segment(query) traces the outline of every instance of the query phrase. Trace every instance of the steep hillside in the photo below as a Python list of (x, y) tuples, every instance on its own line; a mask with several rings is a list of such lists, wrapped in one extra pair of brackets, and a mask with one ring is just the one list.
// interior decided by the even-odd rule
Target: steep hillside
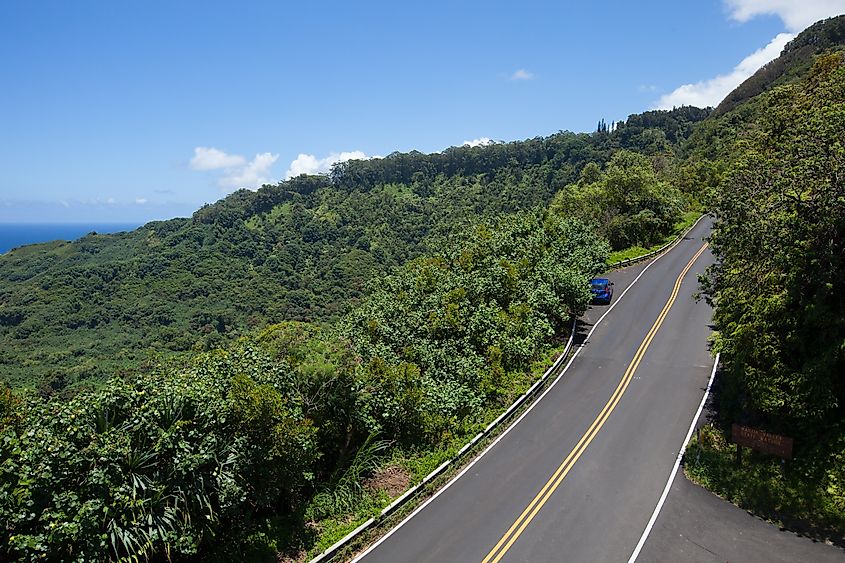
[[(817, 23), (794, 40), (772, 67), (782, 69), (775, 85), (703, 124), (691, 140), (690, 160), (706, 155), (721, 174), (711, 192), (711, 206), (717, 218), (711, 243), (718, 260), (705, 288), (715, 305), (715, 350), (721, 352), (723, 368), (717, 386), (718, 427), (706, 435), (695, 455), (699, 462), (687, 469), (703, 485), (757, 513), (827, 540), (845, 542), (845, 299), (841, 290), (845, 280), (845, 95), (845, 16)], [(771, 456), (752, 454), (737, 468), (729, 429), (733, 422), (794, 438), (794, 457), (785, 469)], [(735, 99), (740, 99), (750, 92), (744, 83)]]
[[(542, 207), (559, 191), (576, 181), (587, 162), (603, 166), (622, 148), (645, 154), (665, 174), (679, 144), (708, 112), (688, 107), (668, 112), (653, 112), (632, 116), (615, 131), (578, 134), (563, 132), (544, 138), (479, 147), (455, 147), (438, 154), (396, 153), (382, 159), (349, 162), (335, 167), (330, 177), (304, 176), (254, 191), (241, 190), (187, 218), (151, 223), (130, 233), (111, 235), (92, 234), (75, 242), (28, 246), (0, 256), (0, 379), (16, 387), (33, 385), (48, 393), (87, 381), (94, 382), (123, 369), (136, 369), (143, 360), (157, 355), (213, 349), (254, 328), (285, 320), (330, 322), (363, 296), (369, 278), (436, 248), (438, 240), (465, 227), (468, 221)], [(623, 241), (647, 245), (671, 227), (671, 220), (643, 230), (632, 226)]]
[(842, 50), (845, 46), (845, 14), (817, 22), (802, 32), (786, 45), (779, 57), (765, 65), (724, 98), (714, 111), (716, 117), (732, 110), (742, 103), (775, 86), (796, 80), (807, 73), (818, 55), (831, 50)]

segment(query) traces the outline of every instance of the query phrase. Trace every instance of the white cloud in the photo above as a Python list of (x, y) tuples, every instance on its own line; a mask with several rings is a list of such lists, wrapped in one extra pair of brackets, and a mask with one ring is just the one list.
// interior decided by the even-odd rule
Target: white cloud
[(231, 155), (212, 147), (196, 147), (194, 150), (194, 156), (190, 162), (190, 167), (195, 170), (208, 170), (232, 168), (244, 165), (245, 161), (244, 157), (239, 155)]
[(520, 68), (513, 73), (510, 77), (511, 80), (531, 80), (535, 77), (533, 73), (524, 69)]
[(324, 158), (319, 159), (314, 155), (300, 153), (295, 160), (293, 160), (285, 174), (285, 179), (289, 179), (304, 174), (316, 174), (329, 172), (332, 165), (339, 162), (344, 162), (350, 160), (363, 160), (368, 158), (366, 154), (357, 150), (348, 152), (332, 153)]
[(219, 181), (220, 186), (224, 188), (244, 188), (258, 189), (261, 185), (274, 182), (269, 176), (270, 169), (279, 157), (279, 155), (275, 155), (268, 152), (256, 154), (255, 158), (245, 166), (227, 169), (226, 173)]
[(218, 185), (223, 189), (242, 188), (258, 189), (263, 184), (274, 182), (270, 176), (270, 169), (279, 157), (269, 152), (257, 154), (252, 161), (248, 162), (242, 155), (230, 154), (212, 147), (195, 147), (194, 156), (190, 162), (190, 167), (195, 170), (205, 171), (214, 170), (222, 170), (221, 175), (218, 180)]
[(487, 137), (482, 137), (477, 139), (464, 141), (461, 146), (467, 146), (471, 147), (484, 146), (495, 143), (494, 141)]
[(797, 33), (819, 20), (829, 17), (845, 13), (845, 0), (725, 0), (725, 5), (729, 12), (731, 18), (739, 22), (746, 22), (760, 15), (775, 15), (779, 17), (790, 32)]
[(657, 90), (657, 86), (656, 86), (652, 84), (641, 84), (637, 86), (637, 90), (640, 92), (654, 92)]
[(744, 59), (729, 73), (692, 84), (686, 84), (679, 87), (672, 92), (661, 97), (656, 104), (656, 108), (665, 109), (685, 105), (691, 105), (699, 107), (716, 106), (729, 93), (761, 67), (778, 56), (787, 42), (796, 36), (791, 33), (780, 33), (769, 44), (753, 53)]
[(148, 200), (145, 198), (137, 198), (136, 200), (135, 198), (135, 203), (141, 205), (146, 204)]
[(769, 44), (753, 53), (741, 61), (731, 72), (692, 84), (686, 84), (661, 97), (655, 104), (657, 108), (666, 109), (682, 105), (694, 105), (700, 107), (715, 106), (729, 93), (762, 66), (778, 56), (787, 42), (794, 38), (799, 32), (818, 20), (845, 13), (845, 0), (722, 0), (731, 19), (743, 23), (761, 15), (773, 15), (780, 18), (788, 32), (778, 34)]

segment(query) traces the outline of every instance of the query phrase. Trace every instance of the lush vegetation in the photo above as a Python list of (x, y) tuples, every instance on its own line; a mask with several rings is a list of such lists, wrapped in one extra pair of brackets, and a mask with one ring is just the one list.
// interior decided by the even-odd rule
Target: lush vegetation
[(252, 520), (268, 510), (297, 504), (316, 454), (314, 446), (317, 432), (311, 419), (305, 417), (303, 401), (290, 371), (257, 348), (245, 344), (230, 352), (213, 352), (197, 357), (190, 366), (150, 372), (131, 380), (114, 379), (96, 392), (82, 392), (69, 401), (44, 401), (32, 397), (6, 402), (0, 450), (0, 516), (4, 558), (19, 560), (61, 559), (92, 560), (196, 554), (214, 537), (247, 533)]
[[(845, 211), (844, 183), (845, 67), (839, 54), (819, 54), (840, 42), (841, 17), (796, 38), (783, 59), (747, 84), (716, 114), (694, 108), (648, 112), (590, 134), (559, 133), (545, 138), (344, 163), (324, 177), (304, 176), (253, 192), (240, 191), (186, 219), (158, 222), (121, 235), (90, 235), (76, 242), (31, 246), (0, 256), (0, 374), (11, 389), (0, 390), (0, 558), (21, 560), (196, 559), (266, 558), (322, 548), (389, 501), (391, 470), (401, 487), (435, 467), (529, 385), (536, 370), (559, 346), (572, 316), (582, 313), (589, 297), (586, 280), (607, 262), (660, 244), (693, 218), (700, 202), (708, 202), (718, 216), (712, 244), (721, 261), (706, 282), (705, 293), (716, 305), (716, 346), (725, 361), (718, 392), (720, 425), (690, 451), (689, 474), (738, 503), (781, 518), (784, 510), (831, 530), (842, 530), (845, 492), (845, 302), (842, 297)], [(739, 469), (730, 464), (725, 429), (735, 420), (796, 437), (796, 458), (779, 486), (777, 464), (755, 454)]]
[[(413, 443), (422, 438), (436, 443), (458, 423), (469, 419), (488, 401), (512, 396), (511, 379), (524, 373), (542, 345), (552, 342), (557, 335), (566, 334), (566, 322), (584, 311), (589, 300), (588, 281), (591, 273), (601, 268), (607, 255), (607, 246), (582, 224), (550, 215), (519, 214), (494, 227), (477, 226), (470, 243), (452, 246), (447, 254), (417, 259), (385, 279), (368, 299), (351, 314), (342, 328), (359, 356), (369, 363), (374, 378), (369, 388), (375, 403), (381, 413), (391, 413), (391, 420), (376, 424), (369, 430), (412, 439)], [(363, 416), (374, 416), (368, 409), (363, 409)]]
[[(395, 153), (384, 158), (339, 164), (329, 177), (303, 176), (252, 192), (243, 190), (197, 211), (192, 218), (151, 223), (130, 233), (114, 235), (91, 234), (76, 242), (28, 246), (0, 256), (0, 379), (17, 388), (36, 388), (46, 395), (70, 387), (93, 386), (117, 372), (135, 369), (152, 357), (211, 350), (270, 323), (291, 320), (325, 323), (335, 321), (364, 296), (369, 278), (438, 249), (443, 238), (466, 229), (468, 221), (546, 207), (557, 192), (579, 181), (587, 164), (592, 176), (623, 148), (640, 153), (637, 174), (657, 174), (662, 182), (643, 189), (666, 189), (679, 144), (709, 112), (691, 107), (632, 116), (613, 131), (588, 134), (560, 133), (547, 137), (480, 147), (457, 147), (435, 154)], [(671, 209), (654, 208), (658, 223), (646, 216), (650, 238), (678, 208), (674, 195)], [(652, 202), (624, 201), (617, 213), (621, 225), (627, 213), (641, 213)], [(615, 248), (628, 243), (626, 238), (615, 241)]]
[(661, 180), (646, 157), (626, 150), (615, 152), (604, 171), (593, 162), (585, 166), (577, 183), (568, 185), (556, 194), (551, 204), (552, 210), (562, 214), (586, 218), (598, 228), (598, 233), (609, 241), (615, 251), (630, 247), (647, 247), (661, 240), (671, 229), (684, 207), (684, 202), (679, 191), (668, 182)]
[[(715, 304), (715, 350), (722, 352), (723, 368), (718, 391), (719, 420), (726, 438), (731, 421), (795, 437), (795, 461), (787, 467), (787, 478), (779, 486), (771, 486), (773, 464), (761, 456), (752, 456), (745, 467), (729, 470), (722, 441), (713, 440), (703, 457), (706, 465), (692, 473), (730, 498), (780, 519), (785, 511), (819, 525), (841, 538), (845, 535), (845, 307), (842, 289), (845, 279), (845, 179), (845, 59), (841, 51), (815, 57), (812, 68), (800, 80), (779, 86), (756, 97), (750, 104), (726, 114), (708, 127), (713, 131), (730, 131), (721, 138), (732, 148), (719, 189), (713, 192), (712, 205), (717, 217), (711, 245), (721, 262), (713, 268), (705, 288)], [(845, 16), (826, 23), (839, 33), (845, 23)], [(824, 32), (815, 25), (810, 34)], [(769, 488), (764, 496), (755, 492)]]
[(128, 234), (87, 236), (76, 242), (25, 247), (0, 257), (0, 359), (5, 380), (19, 389), (2, 394), (0, 418), (0, 546), (2, 557), (26, 560), (52, 559), (228, 558), (247, 550), (254, 559), (324, 547), (399, 492), (380, 485), (384, 471), (394, 471), (402, 488), (429, 471), (481, 429), (530, 384), (568, 335), (570, 320), (588, 305), (588, 278), (603, 268), (611, 248), (652, 244), (669, 236), (697, 196), (671, 187), (679, 144), (708, 112), (683, 107), (672, 112), (650, 112), (590, 135), (565, 133), (523, 142), (451, 149), (435, 155), (410, 154), (339, 165), (329, 177), (301, 177), (253, 192), (241, 191), (184, 219), (152, 223)]
[(336, 331), (322, 331), (312, 325), (290, 322), (270, 327), (233, 345), (228, 351), (216, 350), (112, 379), (95, 390), (83, 391), (71, 398), (3, 395), (0, 436), (0, 531), (4, 556), (23, 560), (56, 559), (99, 560), (105, 558), (215, 556), (226, 558), (246, 547), (282, 549), (301, 539), (305, 523), (356, 508), (367, 495), (360, 483), (375, 455), (389, 446), (407, 451), (438, 446), (456, 436), (464, 438), (493, 410), (510, 401), (538, 354), (554, 343), (569, 315), (581, 313), (589, 300), (587, 276), (604, 263), (608, 247), (582, 223), (549, 214), (522, 213), (488, 226), (478, 224), (470, 241), (446, 246), (447, 252), (415, 260), (384, 279)]

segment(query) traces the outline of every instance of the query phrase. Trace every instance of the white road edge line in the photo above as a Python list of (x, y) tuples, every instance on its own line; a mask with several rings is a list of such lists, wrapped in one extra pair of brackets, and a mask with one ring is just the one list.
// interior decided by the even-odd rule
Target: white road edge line
[[(632, 288), (652, 265), (668, 254), (674, 246), (650, 262), (612, 304), (593, 326), (582, 343), (578, 347), (569, 361), (559, 374), (549, 386), (515, 421), (472, 461), (454, 477), (398, 524), (378, 540), (352, 559), (349, 563), (355, 563), (359, 561), (385, 541), (433, 501), (454, 484), (458, 480), (506, 436), (545, 397), (565, 374), (580, 352), (589, 341), (590, 337), (603, 320), (624, 297), (627, 292)], [(687, 231), (686, 235), (699, 223), (697, 222)], [(681, 241), (684, 237), (680, 237), (676, 243)]]
[(708, 384), (697, 411), (692, 421), (686, 436), (678, 454), (672, 471), (661, 496), (641, 537), (637, 545), (627, 563), (634, 563), (638, 557), (644, 545), (648, 538), (669, 493), (675, 478), (687, 446), (691, 438), (700, 415), (709, 395), (714, 378), (719, 362), (720, 354), (717, 352)]

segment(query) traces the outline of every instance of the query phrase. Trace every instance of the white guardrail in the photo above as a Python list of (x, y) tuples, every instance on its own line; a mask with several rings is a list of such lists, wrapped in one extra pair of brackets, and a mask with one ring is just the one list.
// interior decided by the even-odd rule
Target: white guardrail
[(679, 235), (672, 241), (661, 247), (644, 255), (616, 262), (608, 265), (606, 269), (611, 270), (622, 267), (652, 258), (669, 250), (672, 248), (685, 238), (688, 233), (694, 229), (697, 225), (707, 214), (702, 214), (692, 225)]
[[(379, 523), (410, 500), (431, 481), (440, 475), (450, 466), (460, 459), (481, 440), (487, 436), (498, 426), (507, 419), (541, 388), (551, 374), (557, 370), (568, 356), (572, 347), (577, 321), (575, 317), (572, 324), (572, 330), (564, 351), (534, 384), (501, 414), (461, 448), (455, 456), (444, 462), (415, 485), (411, 487), (387, 506), (375, 517), (370, 518), (309, 562), (318, 563), (329, 561), (344, 547), (364, 531)], [(608, 265), (608, 270), (626, 266), (644, 260), (651, 258), (671, 249), (681, 241), (701, 220), (706, 215), (702, 215), (697, 221), (673, 241), (656, 250), (639, 257), (624, 260)]]
[(463, 457), (467, 452), (501, 423), (509, 417), (544, 385), (551, 374), (555, 372), (570, 353), (575, 333), (577, 318), (573, 318), (572, 329), (564, 351), (536, 382), (501, 414), (461, 448), (456, 455), (443, 463), (426, 476), (417, 484), (410, 488), (383, 509), (378, 516), (367, 520), (343, 538), (310, 561), (310, 563), (318, 563), (328, 561), (342, 548), (361, 533), (384, 519), (415, 496), (422, 488), (435, 478), (442, 474), (448, 467)]

